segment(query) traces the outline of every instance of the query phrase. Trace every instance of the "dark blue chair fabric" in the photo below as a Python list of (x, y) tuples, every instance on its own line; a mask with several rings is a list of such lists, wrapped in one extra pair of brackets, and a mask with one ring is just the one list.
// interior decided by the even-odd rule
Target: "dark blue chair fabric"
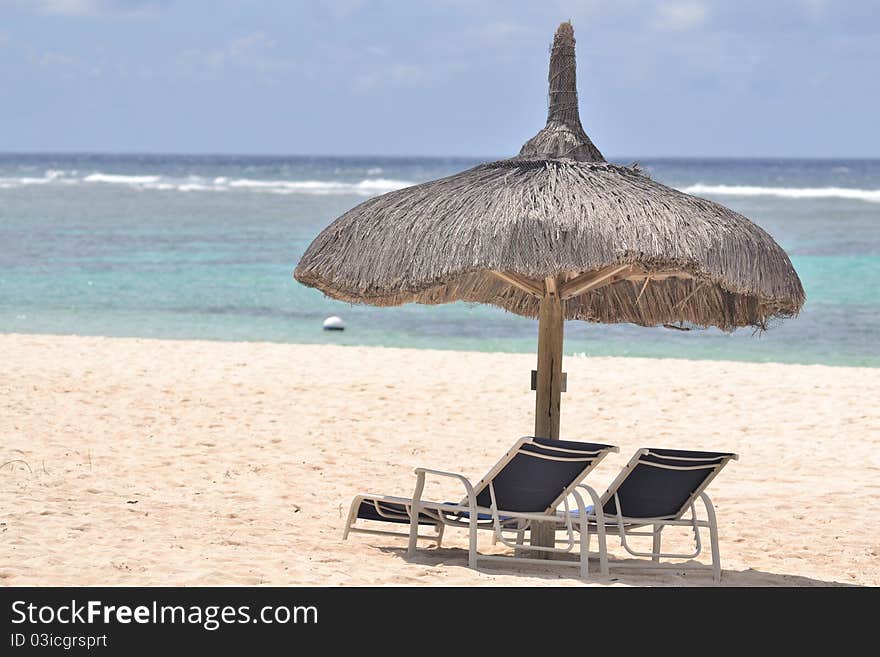
[[(519, 451), (492, 480), (498, 510), (544, 513), (559, 496), (598, 456), (593, 454), (583, 456), (578, 454), (553, 450), (548, 447), (585, 452), (593, 452), (609, 449), (609, 445), (582, 442), (553, 440), (542, 438), (532, 438), (534, 444), (524, 444)], [(491, 497), (488, 485), (477, 493), (477, 505), (484, 507), (491, 507)], [(560, 461), (528, 456), (529, 453), (565, 458), (577, 458), (581, 460)]]
[[(732, 453), (722, 453), (651, 448), (650, 453), (639, 458), (641, 462), (675, 466), (714, 466), (703, 469), (675, 470), (654, 467), (641, 463), (635, 467), (617, 489), (622, 515), (629, 518), (656, 518), (675, 517), (683, 511), (683, 507), (693, 494), (702, 487), (717, 465), (726, 457), (733, 457)], [(618, 511), (615, 500), (612, 496), (603, 507), (605, 515), (617, 515)], [(668, 457), (688, 458), (683, 461)]]
[[(357, 517), (362, 519), (409, 524), (410, 522), (407, 509), (403, 504), (386, 502), (378, 502), (380, 509), (387, 514), (391, 514), (391, 517), (378, 513), (374, 501), (363, 500), (360, 505), (358, 510)], [(419, 524), (428, 524), (435, 525), (438, 521), (423, 513), (419, 513)]]

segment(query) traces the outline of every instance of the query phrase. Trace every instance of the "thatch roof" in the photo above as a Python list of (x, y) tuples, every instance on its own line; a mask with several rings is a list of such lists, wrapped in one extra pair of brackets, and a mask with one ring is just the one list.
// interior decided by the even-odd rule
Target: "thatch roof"
[(684, 322), (728, 330), (742, 326), (765, 327), (769, 318), (796, 315), (805, 301), (803, 287), (787, 255), (771, 236), (743, 216), (717, 203), (682, 193), (651, 180), (638, 169), (608, 163), (583, 130), (578, 113), (573, 29), (564, 22), (555, 35), (550, 64), (550, 101), (547, 124), (514, 158), (484, 164), (452, 176), (403, 189), (371, 199), (349, 210), (318, 235), (296, 267), (295, 278), (335, 299), (377, 305), (396, 305), (408, 302), (435, 304), (460, 300), (493, 304), (521, 315), (535, 317), (546, 285), (559, 287), (565, 318), (601, 322), (629, 322), (646, 326)]

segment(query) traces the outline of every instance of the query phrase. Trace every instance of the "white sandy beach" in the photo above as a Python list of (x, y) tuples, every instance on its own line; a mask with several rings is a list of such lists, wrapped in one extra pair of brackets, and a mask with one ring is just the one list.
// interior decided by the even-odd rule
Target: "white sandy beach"
[[(345, 513), (353, 494), (366, 491), (410, 495), (416, 465), (461, 472), (476, 480), (520, 436), (532, 432), (533, 395), (528, 386), (534, 355), (276, 344), (6, 335), (0, 337), (0, 582), (6, 585), (413, 585), (580, 585), (575, 569), (493, 568), (476, 572), (466, 567), (466, 533), (449, 529), (443, 550), (428, 549), (408, 561), (403, 539), (358, 535), (341, 541)], [(880, 369), (647, 359), (566, 358), (569, 391), (563, 395), (562, 437), (612, 443), (621, 447), (589, 477), (601, 492), (638, 446), (732, 450), (740, 454), (709, 487), (718, 510), (725, 585), (880, 585)], [(611, 577), (587, 583), (645, 585), (711, 584), (711, 575), (672, 571), (648, 572), (619, 568), (623, 553), (614, 540)], [(447, 484), (430, 488), (428, 496), (446, 500), (460, 492)]]

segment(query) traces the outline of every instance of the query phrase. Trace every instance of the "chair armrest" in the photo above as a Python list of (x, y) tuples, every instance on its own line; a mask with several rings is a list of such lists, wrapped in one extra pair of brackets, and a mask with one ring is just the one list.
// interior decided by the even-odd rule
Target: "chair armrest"
[[(716, 518), (715, 507), (707, 493), (703, 492), (699, 495), (704, 505), (706, 512), (708, 521), (712, 524), (717, 523)], [(694, 515), (696, 516), (695, 510)]]
[(417, 477), (416, 487), (412, 498), (414, 502), (420, 501), (425, 483), (426, 475), (430, 474), (439, 477), (453, 478), (459, 480), (463, 485), (466, 491), (469, 506), (472, 510), (476, 510), (476, 495), (472, 484), (467, 478), (460, 474), (424, 468), (416, 468), (415, 473)]
[[(585, 504), (582, 496), (574, 489), (570, 492), (570, 496), (575, 500), (578, 521), (582, 526), (586, 521), (587, 513)], [(566, 499), (565, 504), (566, 515), (570, 516), (568, 501)]]
[(595, 489), (590, 486), (586, 484), (581, 483), (576, 486), (575, 489), (580, 488), (584, 489), (589, 495), (592, 501), (594, 514), (598, 516), (601, 511), (604, 514), (602, 511), (601, 499)]

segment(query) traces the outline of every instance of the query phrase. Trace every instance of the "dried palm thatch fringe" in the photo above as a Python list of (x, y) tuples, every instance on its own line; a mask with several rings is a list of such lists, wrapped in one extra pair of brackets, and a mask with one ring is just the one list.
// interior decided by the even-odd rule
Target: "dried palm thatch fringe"
[(743, 326), (765, 328), (769, 319), (797, 315), (805, 300), (803, 287), (787, 255), (766, 232), (730, 208), (653, 182), (638, 169), (607, 163), (582, 129), (577, 108), (573, 29), (563, 22), (554, 39), (550, 70), (550, 99), (547, 126), (525, 144), (517, 157), (481, 165), (458, 174), (393, 192), (368, 200), (348, 211), (317, 236), (296, 267), (295, 278), (335, 299), (384, 306), (415, 302), (435, 305), (460, 300), (493, 304), (520, 315), (537, 317), (539, 299), (491, 273), (497, 271), (526, 277), (542, 290), (545, 277), (556, 277), (562, 283), (589, 272), (601, 272), (613, 266), (631, 265), (583, 294), (564, 301), (564, 318), (607, 323), (626, 322), (649, 326), (684, 322), (730, 330)]

